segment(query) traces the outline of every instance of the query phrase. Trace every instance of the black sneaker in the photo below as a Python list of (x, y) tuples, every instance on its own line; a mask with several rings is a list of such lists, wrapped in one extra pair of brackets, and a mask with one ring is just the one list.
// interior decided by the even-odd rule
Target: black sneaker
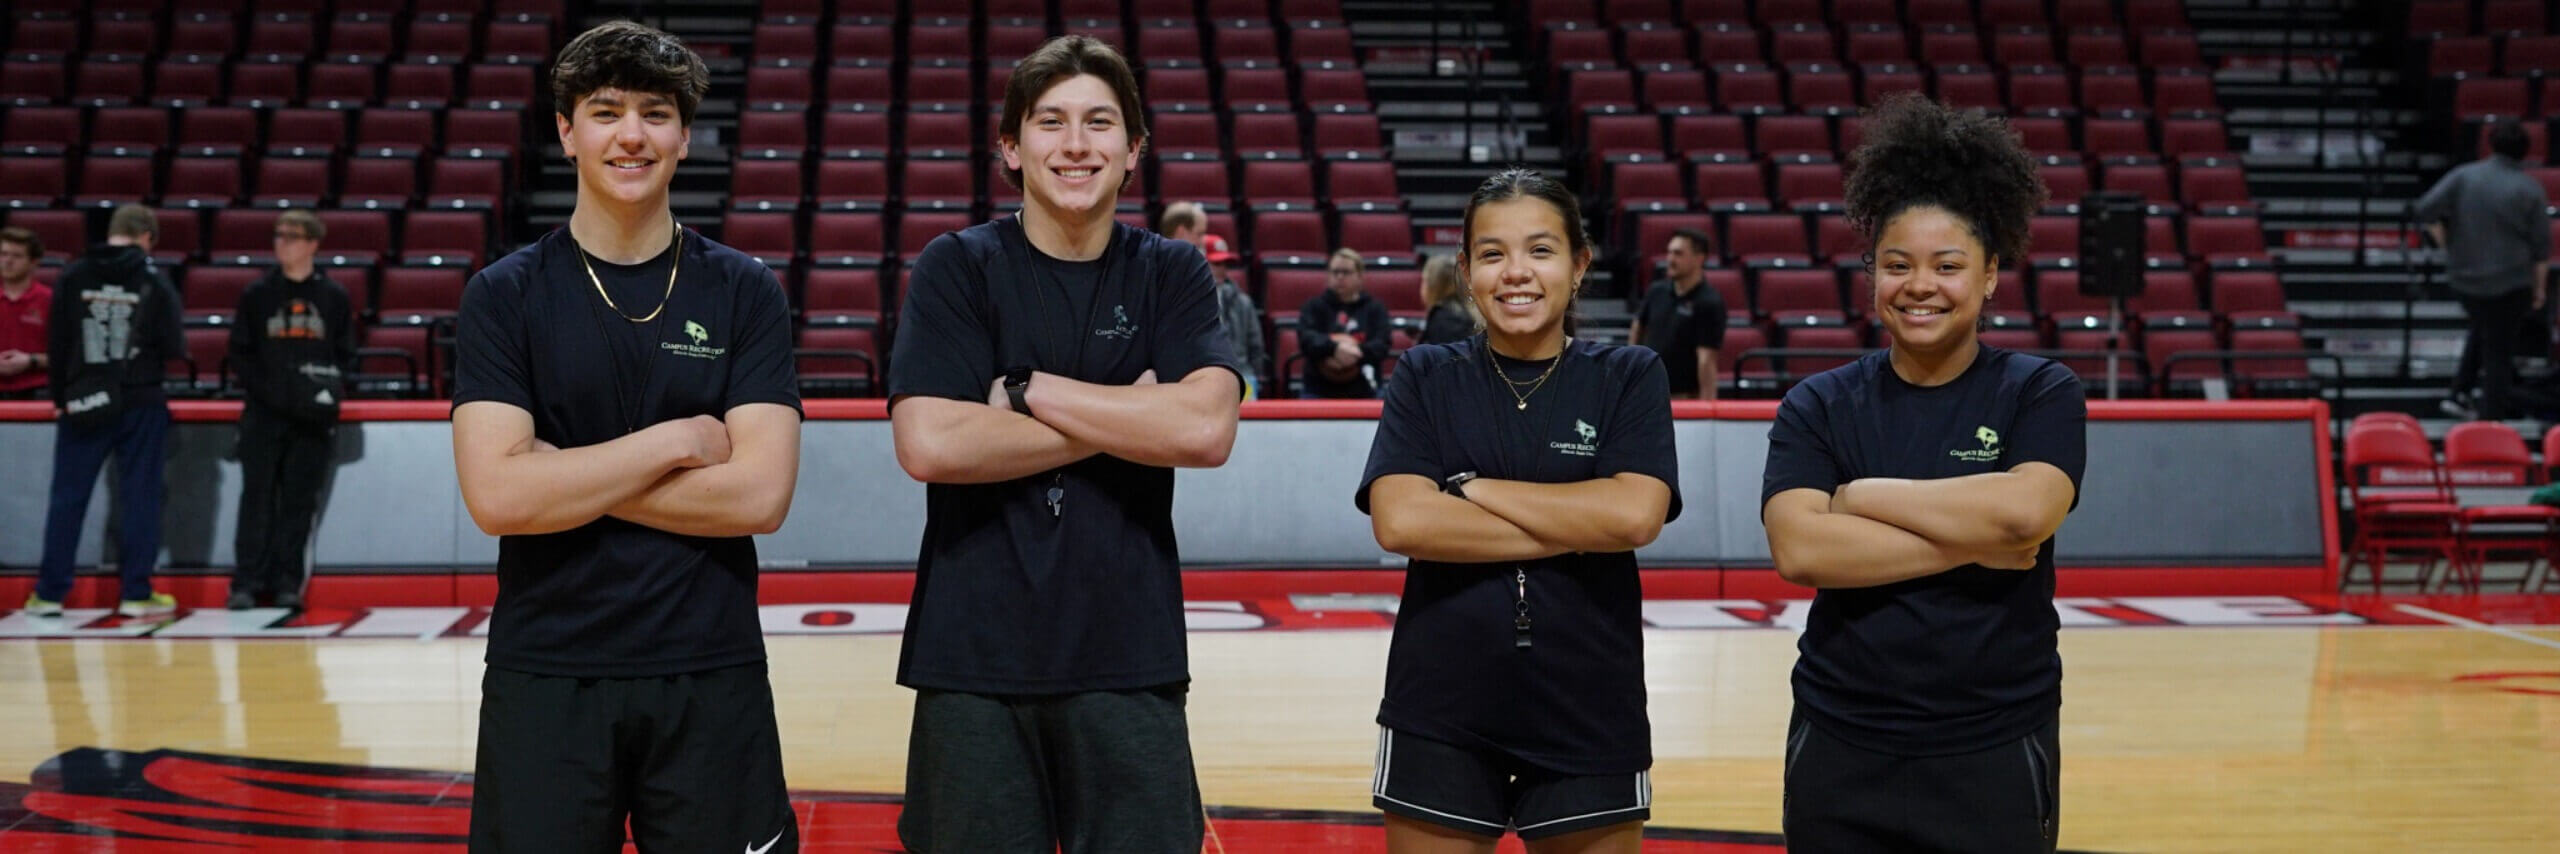
[(2476, 419), (2476, 413), (2467, 396), (2458, 395), (2440, 401), (2439, 409), (2448, 416), (2467, 421)]
[(298, 611), (302, 609), (304, 604), (302, 595), (297, 592), (287, 591), (276, 595), (273, 600), (276, 607), (292, 611)]
[(235, 590), (228, 596), (225, 607), (231, 611), (243, 611), (255, 607), (254, 595), (246, 591)]

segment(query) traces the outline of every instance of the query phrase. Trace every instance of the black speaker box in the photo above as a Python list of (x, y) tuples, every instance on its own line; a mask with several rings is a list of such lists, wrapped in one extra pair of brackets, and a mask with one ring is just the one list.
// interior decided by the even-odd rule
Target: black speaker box
[(2143, 203), (2139, 195), (2121, 192), (2098, 192), (2082, 197), (2080, 208), (2078, 289), (2084, 296), (2138, 298), (2144, 289), (2143, 264), (2146, 253)]

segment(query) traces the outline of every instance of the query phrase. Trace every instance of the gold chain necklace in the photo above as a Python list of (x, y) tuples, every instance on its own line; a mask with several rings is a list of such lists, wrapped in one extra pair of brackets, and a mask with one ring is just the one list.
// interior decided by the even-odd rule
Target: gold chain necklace
[[(1512, 380), (1495, 362), (1499, 354), (1494, 354), (1487, 338), (1486, 351), (1488, 355), (1487, 363), (1490, 370), (1505, 383), (1505, 387), (1516, 399), (1516, 409), (1524, 412), (1528, 405), (1528, 398), (1534, 395), (1554, 373), (1571, 341), (1569, 336), (1557, 355), (1550, 360), (1549, 364), (1535, 380), (1524, 383)], [(1519, 389), (1524, 385), (1528, 388), (1525, 393)]]
[(632, 323), (646, 323), (656, 318), (669, 303), (681, 259), (682, 230), (671, 221), (674, 232), (674, 245), (675, 253), (671, 263), (668, 281), (659, 306), (644, 316), (633, 317), (622, 311), (610, 296), (588, 260), (586, 252), (580, 247), (578, 256), (597, 293), (616, 315)]

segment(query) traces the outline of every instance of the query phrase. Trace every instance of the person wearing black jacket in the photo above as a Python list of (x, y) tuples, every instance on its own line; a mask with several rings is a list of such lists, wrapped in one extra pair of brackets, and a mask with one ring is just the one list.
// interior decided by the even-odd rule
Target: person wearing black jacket
[(264, 601), (286, 608), (301, 608), (306, 549), (334, 448), (334, 429), (357, 346), (349, 296), (341, 285), (316, 269), (314, 259), (326, 228), (309, 210), (293, 209), (279, 215), (273, 239), (278, 265), (242, 294), (229, 342), (229, 358), (245, 392), (237, 440), (243, 479), (235, 544), (236, 566), (227, 607), (241, 611)]
[(151, 581), (161, 543), (161, 510), (170, 415), (162, 385), (164, 361), (185, 354), (176, 291), (148, 257), (158, 233), (155, 214), (141, 205), (124, 205), (111, 214), (107, 245), (94, 248), (66, 270), (55, 292), (48, 323), (49, 384), (58, 419), (48, 512), (38, 582), (24, 608), (33, 616), (58, 616), (72, 584), (72, 564), (94, 484), (111, 453), (119, 461), (121, 591), (117, 611), (134, 617), (175, 611), (174, 597), (153, 591)]
[(1328, 287), (1303, 304), (1296, 332), (1304, 364), (1299, 398), (1368, 398), (1377, 396), (1378, 372), (1390, 353), (1392, 321), (1382, 301), (1366, 296), (1362, 260), (1356, 250), (1338, 249), (1328, 262)]

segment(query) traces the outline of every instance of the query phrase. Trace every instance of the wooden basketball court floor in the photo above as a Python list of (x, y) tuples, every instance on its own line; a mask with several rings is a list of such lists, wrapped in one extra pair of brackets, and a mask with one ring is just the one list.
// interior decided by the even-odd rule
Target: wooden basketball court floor
[[(2548, 851), (2560, 849), (2560, 596), (2130, 598), (2064, 600), (2063, 848), (2117, 851)], [(460, 851), (484, 642), (468, 629), (476, 610), (444, 628), (406, 616), (414, 637), (352, 637), (361, 618), (317, 612), (304, 619), (332, 637), (274, 638), (282, 613), (202, 611), (144, 638), (64, 638), (19, 614), (1, 620), (0, 672), (0, 851)], [(1387, 633), (1378, 614), (1340, 618), (1370, 605), (1348, 598), (1202, 604), (1194, 593), (1190, 717), (1204, 798), (1213, 808), (1214, 849), (1228, 851), (1377, 851), (1381, 838), (1366, 796)], [(1655, 741), (1653, 851), (1775, 850), (1788, 675), (1803, 602), (1650, 601), (1647, 664)], [(799, 798), (807, 851), (894, 850), (894, 795), (901, 790), (911, 693), (894, 685), (895, 603), (766, 612), (766, 626), (862, 629), (827, 635), (771, 634), (768, 647), (789, 779)], [(116, 626), (115, 619), (76, 612), (55, 625)]]

